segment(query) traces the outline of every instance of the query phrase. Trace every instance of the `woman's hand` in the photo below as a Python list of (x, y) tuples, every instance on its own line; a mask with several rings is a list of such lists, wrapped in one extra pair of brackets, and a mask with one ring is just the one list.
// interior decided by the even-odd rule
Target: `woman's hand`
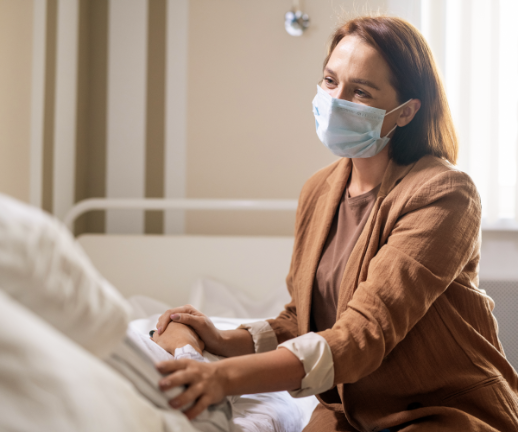
[(223, 335), (221, 331), (217, 329), (209, 318), (190, 305), (186, 305), (181, 307), (170, 309), (160, 316), (157, 325), (157, 331), (158, 335), (163, 334), (166, 330), (171, 322), (184, 324), (192, 328), (196, 332), (199, 337), (205, 344), (207, 350), (212, 353), (219, 355), (224, 355), (223, 342)]
[(221, 402), (226, 395), (225, 384), (227, 380), (224, 375), (217, 366), (218, 363), (205, 363), (192, 360), (182, 359), (184, 360), (174, 360), (160, 363), (156, 366), (160, 373), (164, 374), (170, 374), (159, 382), (160, 390), (165, 391), (174, 387), (185, 385), (189, 387), (182, 394), (169, 401), (171, 406), (178, 409), (192, 403), (193, 405), (183, 413), (191, 420), (197, 416), (210, 405)]
[(220, 402), (225, 396), (299, 389), (306, 370), (301, 361), (288, 349), (282, 348), (270, 352), (241, 356), (212, 363), (198, 362), (191, 360), (173, 360), (159, 363), (156, 368), (163, 374), (169, 374), (160, 380), (159, 385), (162, 391), (178, 386), (188, 387), (182, 394), (169, 401), (172, 408), (180, 408), (189, 404), (194, 403), (185, 413), (190, 420), (195, 417), (210, 405)]
[(154, 332), (151, 339), (165, 350), (174, 355), (175, 349), (187, 345), (191, 345), (201, 356), (204, 349), (204, 343), (193, 329), (186, 325), (179, 323), (169, 323), (165, 331), (158, 335), (158, 332)]

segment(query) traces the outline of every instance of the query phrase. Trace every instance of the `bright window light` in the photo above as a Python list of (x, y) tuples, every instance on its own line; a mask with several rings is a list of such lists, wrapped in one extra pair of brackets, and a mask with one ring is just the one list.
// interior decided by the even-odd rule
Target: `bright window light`
[[(459, 167), (470, 175), (475, 182), (482, 198), (484, 220), (486, 224), (510, 223), (510, 219), (518, 226), (518, 189), (517, 184), (518, 148), (518, 25), (514, 22), (518, 12), (518, 0), (422, 0), (421, 17), (423, 33), (429, 42), (436, 56), (443, 54), (444, 62), (442, 66), (450, 108), (460, 139)], [(443, 45), (437, 47), (437, 41), (443, 40)]]

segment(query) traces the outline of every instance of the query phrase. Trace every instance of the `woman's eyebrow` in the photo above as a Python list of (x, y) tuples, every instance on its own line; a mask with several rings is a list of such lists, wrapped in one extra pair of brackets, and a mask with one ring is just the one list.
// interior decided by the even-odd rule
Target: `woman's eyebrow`
[[(360, 78), (353, 78), (349, 80), (352, 83), (364, 85), (374, 89), (380, 91), (380, 88), (372, 82), (371, 81)], [(333, 70), (326, 66), (324, 70), (325, 73), (336, 76), (336, 74)]]
[(324, 72), (326, 72), (332, 75), (336, 75), (336, 74), (333, 70), (326, 66), (324, 70)]
[(353, 78), (349, 80), (349, 81), (356, 84), (361, 84), (370, 87), (379, 91), (380, 91), (380, 88), (376, 85), (370, 81), (364, 79), (358, 78)]

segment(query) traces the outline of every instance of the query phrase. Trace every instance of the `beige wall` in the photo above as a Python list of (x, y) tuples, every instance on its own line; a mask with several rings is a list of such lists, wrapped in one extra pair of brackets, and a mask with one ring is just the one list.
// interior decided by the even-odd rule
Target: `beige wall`
[[(311, 27), (301, 38), (291, 37), (284, 31), (284, 15), (291, 5), (290, 1), (197, 0), (189, 2), (187, 106), (187, 198), (281, 198), (296, 199), (305, 180), (315, 171), (333, 161), (334, 157), (321, 144), (315, 134), (311, 105), (330, 33), (345, 11), (350, 15), (378, 9), (385, 11), (387, 0), (307, 0), (302, 3), (311, 20)], [(33, 4), (31, 0), (0, 0), (0, 169), (0, 191), (25, 200), (29, 199), (31, 55)], [(81, 0), (80, 4), (78, 100), (76, 157), (76, 200), (106, 195), (106, 132), (108, 0)], [(192, 212), (187, 216), (187, 233), (279, 234), (292, 235), (294, 222), (294, 212), (230, 215), (220, 212), (203, 214)], [(47, 0), (47, 31), (44, 159), (42, 184), (44, 208), (52, 209), (52, 178), (53, 105), (55, 72), (56, 16), (57, 0)], [(147, 123), (161, 133), (156, 135), (148, 126), (146, 164), (146, 196), (162, 196), (163, 190), (148, 191), (153, 184), (163, 185), (163, 102), (160, 87), (156, 93), (148, 84)], [(164, 69), (163, 48), (165, 29), (162, 22), (160, 34), (149, 32), (148, 74), (153, 85), (164, 80), (156, 74)], [(153, 31), (162, 21), (164, 13), (150, 8), (149, 26)], [(103, 215), (83, 226), (90, 231), (104, 231)], [(157, 223), (146, 232), (161, 232), (161, 223)], [(166, 1), (154, 1), (151, 6), (163, 7)]]
[[(318, 82), (329, 36), (343, 13), (366, 12), (365, 3), (370, 10), (386, 10), (386, 2), (373, 0), (365, 2), (360, 10), (354, 8), (355, 1), (321, 0), (306, 0), (303, 4), (311, 20), (311, 26), (302, 37), (289, 37), (284, 28), (284, 16), (292, 2), (273, 0), (254, 2), (239, 0), (198, 0), (190, 2), (188, 88), (187, 196), (193, 198), (273, 198), (296, 199), (305, 181), (312, 173), (334, 161), (334, 157), (320, 142), (316, 136), (311, 104)], [(187, 222), (187, 231), (196, 233), (293, 234), (294, 213), (270, 214), (258, 213), (230, 219), (226, 213), (190, 213)]]
[(30, 185), (30, 154), (31, 90), (32, 24), (33, 4), (32, 0), (0, 0), (0, 192), (4, 193), (25, 201), (29, 201)]

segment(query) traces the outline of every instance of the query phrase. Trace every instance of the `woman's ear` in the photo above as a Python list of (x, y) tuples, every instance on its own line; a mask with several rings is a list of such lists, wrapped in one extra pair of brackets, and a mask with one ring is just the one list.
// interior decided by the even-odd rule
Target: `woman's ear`
[(400, 114), (396, 122), (399, 128), (405, 126), (410, 123), (416, 114), (419, 110), (421, 106), (421, 101), (418, 99), (412, 99), (403, 109)]

